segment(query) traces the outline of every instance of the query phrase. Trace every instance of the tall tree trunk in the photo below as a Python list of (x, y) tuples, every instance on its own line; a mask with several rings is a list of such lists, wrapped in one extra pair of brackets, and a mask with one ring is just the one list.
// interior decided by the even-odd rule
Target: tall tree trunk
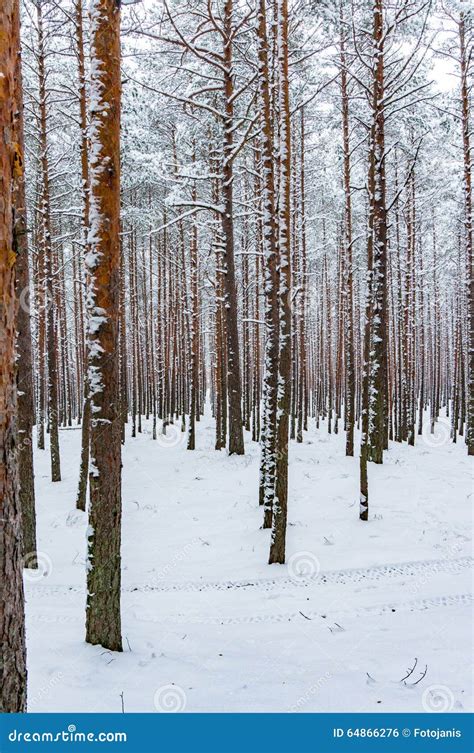
[[(467, 439), (468, 455), (474, 455), (474, 285), (473, 262), (473, 232), (472, 209), (472, 172), (469, 120), (470, 116), (469, 107), (468, 72), (469, 63), (466, 48), (466, 18), (465, 13), (461, 11), (459, 25), (461, 84), (462, 122), (464, 169), (464, 176), (463, 186), (464, 190), (465, 238), (467, 277), (468, 323), (469, 328), (468, 349), (468, 406)], [(471, 22), (472, 11), (468, 20)]]
[(225, 100), (222, 191), (224, 202), (224, 210), (222, 216), (222, 224), (224, 239), (224, 278), (227, 348), (227, 375), (229, 411), (228, 415), (229, 427), (229, 454), (244, 454), (241, 396), (241, 375), (239, 351), (238, 317), (234, 254), (233, 197), (233, 145), (234, 117), (234, 79), (232, 49), (233, 45), (233, 0), (225, 0), (224, 9), (224, 82)]
[(355, 390), (355, 362), (354, 343), (353, 278), (352, 243), (352, 210), (351, 187), (349, 103), (345, 47), (345, 32), (343, 26), (342, 2), (340, 9), (340, 44), (341, 78), (342, 119), (344, 164), (343, 169), (343, 179), (345, 200), (344, 217), (344, 260), (343, 267), (344, 271), (343, 290), (344, 314), (345, 321), (344, 336), (345, 372), (346, 381), (345, 400), (346, 456), (354, 456)]
[(38, 449), (45, 450), (45, 347), (46, 335), (45, 331), (46, 327), (45, 323), (46, 319), (46, 304), (44, 274), (44, 247), (42, 225), (38, 212), (36, 212), (36, 233), (38, 250), (36, 267), (35, 294), (37, 317), (37, 357), (38, 365), (37, 388), (37, 409), (36, 413), (37, 439), (37, 445)]
[(16, 439), (16, 417), (17, 413), (15, 347), (15, 266), (12, 189), (15, 185), (15, 151), (12, 135), (16, 105), (15, 96), (15, 75), (17, 68), (17, 23), (18, 7), (15, 0), (3, 0), (0, 6), (0, 203), (0, 450), (0, 583), (0, 713), (21, 712), (26, 711), (26, 663), (24, 597), (22, 572), (21, 517)]
[(41, 188), (41, 214), (44, 261), (45, 304), (46, 332), (46, 344), (48, 375), (48, 416), (50, 439), (51, 471), (51, 480), (56, 482), (61, 480), (58, 426), (58, 385), (55, 310), (53, 276), (54, 272), (53, 263), (52, 230), (51, 220), (49, 162), (48, 147), (48, 108), (46, 82), (44, 37), (42, 3), (38, 2), (37, 7), (38, 41), (39, 112), (40, 128), (40, 162), (42, 183)]
[(13, 38), (12, 45), (16, 55), (14, 83), (15, 106), (14, 111), (16, 116), (13, 122), (15, 157), (13, 168), (13, 249), (16, 256), (15, 274), (16, 296), (19, 303), (16, 314), (17, 343), (18, 425), (18, 466), (20, 486), (20, 503), (22, 519), (23, 553), (29, 568), (37, 568), (36, 551), (36, 528), (32, 433), (34, 414), (34, 400), (32, 370), (32, 347), (30, 313), (30, 282), (25, 185), (24, 178), (24, 139), (23, 92), (20, 41), (20, 13), (19, 0), (15, 0), (14, 5)]
[(361, 437), (360, 460), (360, 484), (359, 507), (359, 518), (364, 521), (368, 521), (369, 501), (368, 470), (369, 440), (370, 379), (369, 371), (371, 334), (372, 304), (372, 248), (373, 240), (372, 235), (369, 231), (368, 246), (368, 259), (367, 282), (364, 329), (363, 352), (362, 358), (363, 362), (361, 397)]
[[(197, 226), (194, 221), (191, 228), (190, 251), (191, 281), (191, 366), (191, 395), (188, 438), (187, 449), (194, 450), (196, 446), (196, 421), (198, 410), (199, 372), (199, 302), (198, 279), (198, 239)], [(196, 202), (196, 190), (194, 181), (192, 192), (192, 201)]]
[(269, 79), (269, 54), (265, 6), (265, 0), (260, 0), (257, 31), (259, 43), (258, 55), (259, 59), (259, 87), (262, 129), (261, 137), (262, 185), (262, 209), (263, 217), (262, 240), (264, 263), (265, 318), (266, 328), (263, 393), (263, 416), (260, 469), (260, 503), (264, 505), (264, 528), (270, 528), (272, 524), (273, 505), (275, 492), (277, 419), (279, 340), (279, 317), (278, 294), (279, 282), (278, 265), (277, 230), (275, 206), (275, 189), (273, 159), (273, 135)]
[(370, 216), (369, 225), (373, 236), (372, 327), (370, 362), (369, 431), (369, 459), (376, 463), (382, 463), (386, 428), (387, 384), (387, 287), (386, 283), (387, 263), (387, 222), (385, 172), (385, 123), (383, 99), (384, 95), (384, 49), (383, 0), (375, 0), (373, 7), (373, 41), (376, 52), (373, 75), (372, 92), (372, 120), (370, 149), (369, 188)]
[(407, 188), (408, 193), (407, 206), (407, 249), (405, 283), (405, 335), (406, 339), (405, 350), (405, 366), (407, 390), (407, 441), (410, 446), (414, 446), (415, 442), (416, 401), (415, 390), (415, 369), (416, 339), (415, 335), (416, 323), (416, 287), (415, 283), (416, 253), (415, 178), (413, 171), (409, 177)]
[(298, 316), (299, 324), (299, 341), (298, 345), (299, 357), (298, 390), (298, 419), (296, 439), (298, 443), (303, 443), (303, 430), (307, 430), (307, 378), (306, 373), (307, 365), (306, 342), (307, 335), (306, 328), (307, 307), (306, 302), (307, 254), (306, 221), (305, 162), (305, 110), (301, 107), (300, 120), (300, 201), (301, 223), (300, 272)]
[(92, 0), (90, 7), (92, 70), (90, 124), (91, 146), (90, 183), (90, 217), (89, 250), (86, 261), (90, 279), (88, 294), (88, 315), (89, 385), (91, 404), (91, 437), (90, 506), (88, 541), (86, 640), (112, 650), (122, 651), (120, 605), (121, 565), (121, 413), (119, 383), (119, 316), (121, 256), (120, 243), (120, 114), (121, 92), (120, 65), (120, 10), (115, 0)]
[[(83, 23), (82, 0), (76, 0), (76, 38), (78, 65), (80, 122), (81, 136), (82, 222), (82, 246), (80, 255), (81, 261), (88, 251), (87, 244), (87, 238), (89, 226), (89, 190), (88, 138), (87, 131), (87, 109)], [(81, 453), (79, 479), (76, 501), (76, 508), (85, 511), (86, 504), (90, 441), (90, 401), (88, 393), (87, 371), (84, 375), (84, 403), (82, 413), (81, 444)], [(79, 288), (80, 301), (82, 299), (82, 292)], [(85, 357), (84, 366), (88, 365)]]
[(288, 0), (277, 0), (278, 17), (277, 26), (277, 51), (279, 78), (279, 131), (280, 145), (278, 223), (278, 239), (280, 270), (279, 298), (280, 308), (279, 365), (277, 431), (277, 462), (273, 519), (269, 563), (285, 563), (288, 487), (288, 435), (291, 400), (291, 256), (290, 220), (291, 208), (290, 192), (291, 188), (291, 144), (288, 57)]

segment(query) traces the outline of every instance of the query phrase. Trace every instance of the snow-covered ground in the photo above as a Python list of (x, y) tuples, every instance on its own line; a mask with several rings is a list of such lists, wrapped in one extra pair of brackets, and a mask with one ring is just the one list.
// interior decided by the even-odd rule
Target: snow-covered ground
[[(267, 565), (270, 532), (260, 529), (262, 516), (258, 503), (259, 447), (248, 438), (245, 458), (214, 451), (214, 427), (210, 417), (198, 423), (198, 450), (187, 452), (185, 438), (171, 426), (168, 437), (153, 441), (147, 422), (142, 435), (127, 441), (123, 451), (122, 619), (125, 652), (118, 655), (84, 643), (86, 515), (74, 509), (80, 448), (80, 430), (61, 430), (62, 482), (49, 482), (49, 452), (35, 451), (40, 571), (26, 570), (29, 711), (122, 711), (137, 712), (176, 710), (196, 711), (471, 711), (471, 545), (472, 467), (463, 444), (450, 444), (448, 422), (441, 420), (434, 437), (426, 433), (413, 448), (391, 444), (383, 466), (370, 466), (370, 522), (358, 521), (358, 459), (344, 456), (344, 434), (328, 435), (325, 424), (318, 432), (312, 426), (302, 445), (291, 442), (289, 522), (286, 565)], [(405, 682), (400, 682), (416, 662), (415, 670)]]

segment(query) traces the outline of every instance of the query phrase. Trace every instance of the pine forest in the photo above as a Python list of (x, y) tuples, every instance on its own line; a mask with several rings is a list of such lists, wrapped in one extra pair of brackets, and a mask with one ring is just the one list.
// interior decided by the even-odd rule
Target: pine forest
[(189, 711), (469, 711), (473, 700), (469, 662), (472, 597), (470, 587), (474, 436), (473, 120), (474, 8), (460, 0), (0, 0), (0, 711), (146, 712)]

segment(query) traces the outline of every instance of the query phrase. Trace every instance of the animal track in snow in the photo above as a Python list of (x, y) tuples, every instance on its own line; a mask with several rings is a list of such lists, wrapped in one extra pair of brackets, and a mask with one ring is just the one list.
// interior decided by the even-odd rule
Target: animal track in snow
[[(410, 576), (432, 576), (438, 573), (456, 573), (472, 567), (474, 561), (472, 557), (466, 556), (461, 558), (451, 559), (427, 560), (397, 563), (378, 566), (321, 572), (316, 577), (307, 579), (277, 578), (269, 578), (228, 581), (196, 581), (168, 582), (159, 578), (148, 584), (132, 584), (122, 588), (122, 592), (175, 592), (227, 591), (241, 589), (259, 589), (265, 591), (295, 589), (301, 589), (329, 584), (363, 583), (369, 581), (379, 581), (386, 578), (393, 579)], [(85, 587), (75, 586), (52, 585), (35, 582), (34, 587), (28, 589), (28, 597), (43, 597), (47, 594), (85, 593)]]
[(472, 604), (473, 594), (457, 594), (403, 602), (395, 602), (374, 605), (345, 610), (336, 610), (325, 613), (305, 611), (304, 615), (301, 611), (276, 614), (268, 614), (222, 617), (210, 617), (204, 614), (181, 614), (164, 617), (156, 617), (152, 615), (142, 615), (134, 611), (134, 617), (139, 621), (166, 624), (192, 624), (225, 625), (268, 623), (284, 623), (299, 620), (319, 620), (319, 626), (323, 625), (330, 626), (332, 618), (346, 615), (350, 617), (361, 617), (373, 615), (379, 616), (400, 611), (422, 611), (439, 607), (462, 606), (468, 606)]

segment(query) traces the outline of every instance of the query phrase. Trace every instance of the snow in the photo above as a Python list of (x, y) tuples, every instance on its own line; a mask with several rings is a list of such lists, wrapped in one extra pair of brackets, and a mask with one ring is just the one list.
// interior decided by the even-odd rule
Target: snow
[[(463, 444), (450, 444), (448, 421), (442, 420), (434, 436), (417, 437), (416, 448), (391, 444), (382, 466), (369, 465), (370, 520), (365, 523), (358, 520), (358, 458), (344, 457), (345, 433), (328, 435), (325, 421), (317, 431), (312, 424), (303, 444), (290, 443), (290, 492), (287, 565), (266, 565), (271, 531), (260, 529), (263, 509), (258, 507), (259, 447), (246, 435), (246, 456), (237, 457), (214, 451), (214, 423), (208, 415), (197, 424), (197, 451), (186, 451), (186, 434), (169, 425), (167, 437), (151, 438), (152, 423), (144, 421), (144, 434), (126, 441), (123, 451), (122, 627), (124, 651), (121, 655), (84, 643), (87, 515), (74, 509), (80, 453), (80, 429), (60, 431), (63, 481), (52, 484), (49, 479), (49, 452), (35, 450), (40, 570), (25, 570), (30, 711), (121, 711), (122, 693), (126, 712), (175, 711), (376, 711), (471, 710), (471, 677), (466, 657), (470, 644), (470, 510), (472, 499), (472, 469)], [(413, 676), (400, 683), (417, 659)]]

